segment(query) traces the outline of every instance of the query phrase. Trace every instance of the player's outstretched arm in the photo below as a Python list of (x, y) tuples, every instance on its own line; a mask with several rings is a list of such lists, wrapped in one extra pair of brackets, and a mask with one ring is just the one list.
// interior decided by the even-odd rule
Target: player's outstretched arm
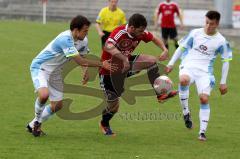
[(220, 83), (219, 92), (220, 90), (221, 95), (223, 95), (227, 93), (227, 87), (226, 82), (228, 74), (229, 68), (229, 62), (227, 61), (223, 63), (222, 70), (222, 75)]
[(109, 71), (113, 72), (117, 70), (117, 66), (112, 64), (108, 61), (103, 61), (103, 62), (92, 60), (87, 59), (80, 56), (81, 55), (77, 55), (73, 57), (73, 60), (78, 64), (82, 66), (89, 67), (102, 67), (107, 70), (111, 70)]
[(84, 67), (82, 66), (83, 75), (82, 82), (83, 85), (88, 84), (86, 83), (90, 80), (89, 79), (88, 67)]
[(165, 46), (162, 40), (153, 35), (153, 37), (152, 41), (156, 46), (160, 47), (163, 51), (159, 58), (160, 61), (163, 61), (168, 59), (169, 53), (168, 55), (168, 50)]
[[(83, 72), (82, 79), (82, 83), (83, 85), (87, 84), (87, 83), (89, 79), (88, 67), (84, 66), (81, 66), (82, 72)], [(81, 55), (81, 57), (85, 58), (86, 56), (85, 55)]]
[(178, 47), (171, 59), (168, 64), (165, 70), (166, 73), (170, 73), (171, 72), (176, 61), (181, 57), (182, 53), (186, 51), (186, 48), (184, 48), (180, 46), (181, 47)]

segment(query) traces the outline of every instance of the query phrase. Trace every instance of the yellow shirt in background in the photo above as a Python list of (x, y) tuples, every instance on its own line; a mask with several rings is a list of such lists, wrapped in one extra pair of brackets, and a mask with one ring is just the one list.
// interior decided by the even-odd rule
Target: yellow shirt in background
[(119, 8), (118, 8), (114, 11), (112, 11), (108, 8), (110, 7), (104, 7), (106, 8), (102, 8), (98, 15), (97, 20), (96, 18), (96, 22), (101, 24), (101, 27), (103, 31), (112, 32), (115, 28), (119, 26), (119, 25), (126, 24), (126, 20), (125, 13)]

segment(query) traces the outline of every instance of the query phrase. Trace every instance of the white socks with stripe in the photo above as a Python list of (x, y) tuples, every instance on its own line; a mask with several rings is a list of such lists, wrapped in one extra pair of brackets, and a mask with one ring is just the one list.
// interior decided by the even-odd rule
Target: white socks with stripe
[(183, 86), (179, 85), (179, 96), (180, 102), (182, 107), (183, 115), (185, 115), (189, 113), (188, 101), (189, 95), (189, 86)]
[(35, 102), (35, 118), (29, 123), (30, 127), (33, 127), (33, 125), (35, 121), (39, 121), (41, 117), (43, 111), (45, 107), (45, 104), (42, 104), (40, 103), (38, 97)]
[(200, 109), (199, 115), (200, 123), (200, 129), (199, 134), (201, 133), (205, 133), (207, 128), (208, 123), (210, 115), (210, 109), (209, 104), (201, 104)]
[(51, 109), (50, 105), (47, 105), (43, 111), (41, 116), (40, 121), (41, 123), (46, 121), (47, 120), (54, 114)]

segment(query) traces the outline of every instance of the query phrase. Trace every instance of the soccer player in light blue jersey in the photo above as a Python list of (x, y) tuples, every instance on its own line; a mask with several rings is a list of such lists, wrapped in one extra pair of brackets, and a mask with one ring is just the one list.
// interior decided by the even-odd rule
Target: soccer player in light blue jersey
[[(71, 20), (70, 26), (70, 30), (67, 30), (61, 33), (53, 40), (34, 58), (30, 67), (31, 75), (34, 86), (38, 96), (35, 102), (35, 117), (27, 126), (27, 130), (35, 136), (39, 136), (42, 134), (41, 127), (42, 122), (46, 121), (49, 117), (62, 108), (63, 90), (63, 80), (61, 74), (64, 64), (71, 60), (73, 60), (78, 64), (82, 66), (97, 67), (102, 67), (112, 71), (115, 68), (107, 61), (102, 61), (104, 62), (89, 60), (83, 57), (79, 54), (88, 51), (87, 45), (87, 41), (86, 36), (88, 32), (90, 24), (89, 20), (85, 17), (78, 15)], [(50, 105), (46, 105), (48, 98), (50, 101)]]
[(178, 48), (169, 62), (166, 71), (167, 73), (172, 72), (173, 66), (177, 59), (181, 57), (182, 61), (179, 67), (179, 77), (180, 81), (179, 88), (179, 96), (184, 116), (185, 126), (190, 129), (193, 127), (188, 104), (189, 92), (189, 86), (193, 83), (195, 83), (200, 101), (200, 110), (199, 114), (200, 122), (199, 140), (204, 141), (206, 140), (206, 135), (205, 135), (210, 115), (209, 97), (212, 89), (215, 84), (215, 78), (213, 74), (213, 66), (216, 56), (220, 54), (223, 63), (222, 70), (222, 75), (219, 90), (223, 96), (227, 91), (227, 87), (226, 83), (229, 67), (229, 61), (232, 60), (232, 52), (228, 43), (224, 37), (217, 31), (219, 25), (220, 17), (220, 13), (216, 11), (208, 11), (206, 15), (206, 21), (205, 26), (206, 27), (192, 30), (186, 37), (179, 41), (179, 46)]

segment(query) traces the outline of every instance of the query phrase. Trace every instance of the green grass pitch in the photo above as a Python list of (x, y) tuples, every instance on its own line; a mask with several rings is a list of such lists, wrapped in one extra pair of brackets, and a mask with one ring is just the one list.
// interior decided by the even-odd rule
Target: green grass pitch
[[(221, 65), (220, 58), (217, 59), (215, 65), (215, 73), (217, 84), (210, 99), (211, 115), (207, 134), (208, 140), (204, 143), (197, 140), (199, 128), (199, 120), (198, 116), (199, 106), (196, 90), (193, 85), (191, 88), (189, 104), (192, 112), (192, 116), (194, 123), (194, 129), (189, 131), (184, 126), (183, 120), (178, 116), (181, 111), (178, 99), (177, 97), (163, 104), (157, 103), (155, 96), (139, 97), (136, 98), (136, 103), (132, 104), (126, 99), (122, 99), (119, 114), (115, 116), (111, 123), (113, 129), (117, 134), (116, 138), (102, 136), (98, 127), (100, 116), (92, 118), (88, 120), (64, 120), (55, 115), (52, 119), (43, 124), (43, 129), (48, 135), (37, 139), (25, 131), (25, 126), (33, 117), (35, 94), (30, 76), (29, 67), (32, 60), (52, 39), (62, 31), (68, 29), (68, 23), (48, 23), (46, 26), (36, 22), (18, 21), (0, 21), (0, 28), (0, 112), (0, 159), (6, 159), (19, 158), (50, 159), (54, 158), (61, 159), (118, 159), (122, 158), (127, 159), (132, 159), (136, 158), (143, 159), (174, 159), (178, 158), (191, 159), (225, 159), (230, 158), (235, 159), (240, 156), (240, 107), (240, 100), (239, 95), (240, 85), (238, 81), (240, 77), (239, 58), (240, 58), (239, 51), (233, 49), (234, 60), (231, 62), (228, 80), (229, 92), (225, 96), (221, 96), (218, 90), (218, 85), (221, 74)], [(77, 113), (89, 110), (101, 102), (101, 99), (77, 94), (65, 94), (65, 97), (73, 99), (71, 111)], [(89, 32), (89, 45), (92, 53), (100, 57), (100, 41), (93, 26)], [(150, 44), (141, 43), (139, 47), (135, 52), (146, 53), (154, 55), (160, 54), (161, 50)], [(67, 76), (66, 81), (75, 85), (81, 85), (81, 72), (78, 67)], [(97, 78), (83, 88), (94, 88), (99, 90), (99, 79)], [(169, 75), (175, 83), (177, 89), (178, 73), (177, 65), (174, 71)], [(149, 85), (142, 85), (131, 88), (135, 90), (150, 89)], [(143, 117), (147, 114), (161, 115), (160, 118), (154, 119)], [(172, 48), (169, 54), (173, 54)], [(141, 114), (140, 118), (135, 114)]]

